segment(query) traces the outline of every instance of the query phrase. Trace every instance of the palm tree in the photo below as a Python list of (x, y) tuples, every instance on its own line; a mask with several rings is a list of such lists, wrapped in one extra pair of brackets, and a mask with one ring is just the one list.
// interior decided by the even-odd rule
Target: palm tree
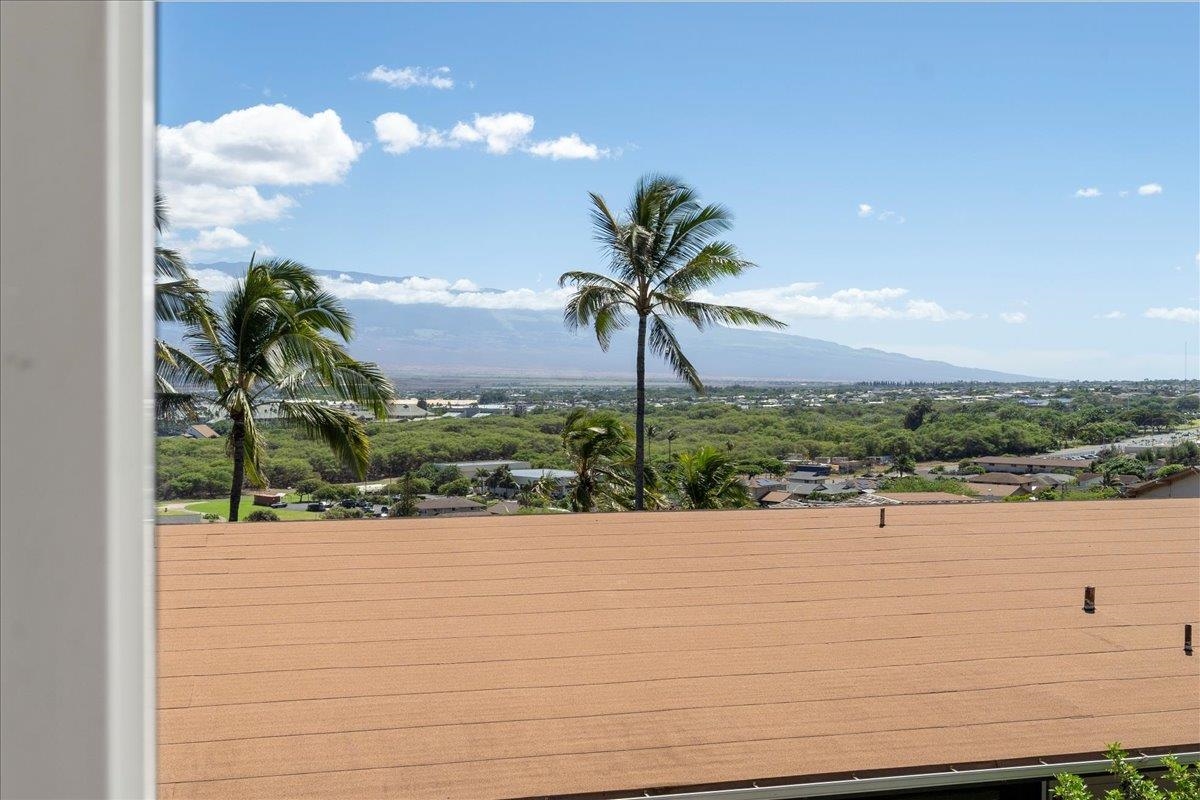
[(713, 509), (746, 507), (749, 503), (746, 487), (741, 483), (736, 467), (726, 454), (714, 448), (706, 446), (693, 451), (681, 453), (673, 473), (674, 481), (683, 507), (693, 509)]
[(668, 462), (672, 459), (671, 449), (672, 443), (678, 438), (678, 434), (674, 429), (670, 429), (665, 433), (665, 438), (667, 442), (668, 450)]
[[(155, 251), (155, 310), (157, 323), (188, 323), (209, 312), (207, 293), (190, 273), (185, 260), (179, 252), (156, 244)], [(176, 350), (164, 340), (155, 338), (156, 373), (156, 403), (160, 415), (190, 415), (195, 411), (191, 406), (191, 396), (176, 389), (166, 377), (167, 370), (176, 365)], [(169, 215), (166, 200), (161, 193), (155, 192), (154, 223), (156, 234), (161, 237), (169, 230)]]
[(255, 485), (266, 485), (261, 467), (265, 441), (255, 417), (266, 403), (278, 404), (282, 423), (298, 426), (309, 437), (323, 440), (344, 463), (362, 477), (368, 464), (369, 444), (362, 422), (347, 410), (319, 402), (320, 396), (353, 401), (383, 419), (394, 389), (375, 364), (353, 360), (342, 345), (353, 335), (350, 315), (338, 299), (321, 289), (311, 269), (290, 260), (270, 260), (256, 263), (252, 257), (245, 276), (228, 293), (220, 309), (186, 320), (189, 329), (184, 339), (189, 351), (176, 350), (167, 374), (190, 386), (211, 389), (210, 400), (226, 412), (233, 423), (228, 442), (233, 464), (229, 521), (237, 521), (242, 488), (246, 477)]
[(733, 245), (714, 238), (732, 226), (731, 212), (719, 205), (701, 205), (695, 190), (674, 178), (652, 175), (640, 179), (626, 212), (618, 218), (599, 194), (591, 193), (593, 230), (607, 257), (609, 275), (585, 271), (569, 271), (560, 276), (560, 285), (576, 289), (565, 307), (564, 320), (569, 329), (591, 326), (602, 349), (608, 350), (613, 333), (629, 325), (631, 315), (637, 323), (635, 446), (635, 510), (645, 508), (645, 358), (647, 349), (666, 360), (676, 374), (700, 393), (704, 388), (699, 375), (682, 350), (669, 320), (681, 317), (701, 329), (717, 324), (783, 326), (781, 322), (748, 308), (707, 303), (692, 299), (692, 293), (725, 277), (736, 277), (752, 266)]
[(571, 511), (589, 512), (597, 507), (619, 505), (618, 497), (629, 482), (619, 465), (627, 462), (631, 454), (629, 442), (631, 432), (626, 424), (615, 414), (605, 411), (590, 411), (583, 409), (573, 409), (567, 416), (562, 433), (563, 445), (571, 460), (572, 467), (578, 476), (570, 483), (567, 496)]

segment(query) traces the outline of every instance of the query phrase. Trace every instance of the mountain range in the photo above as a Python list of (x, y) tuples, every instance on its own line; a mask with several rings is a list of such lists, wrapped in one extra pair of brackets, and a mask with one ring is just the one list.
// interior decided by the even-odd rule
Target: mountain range
[[(633, 332), (626, 330), (616, 336), (609, 351), (603, 352), (588, 331), (573, 333), (564, 328), (560, 311), (549, 310), (489, 309), (424, 303), (400, 304), (378, 299), (344, 299), (355, 320), (356, 333), (350, 348), (355, 357), (376, 362), (388, 372), (450, 376), (465, 375), (543, 379), (629, 378), (634, 366)], [(872, 348), (855, 348), (819, 339), (771, 331), (715, 327), (700, 333), (682, 320), (675, 328), (685, 352), (707, 382), (757, 381), (820, 382), (895, 381), (932, 382), (973, 381), (1010, 382), (1036, 380), (1031, 377), (911, 357)], [(378, 283), (403, 280), (356, 272), (316, 270), (317, 274), (332, 279)], [(197, 270), (216, 270), (236, 277), (244, 272), (245, 264), (221, 262), (195, 265)], [(669, 379), (670, 371), (660, 360), (649, 358), (647, 374), (654, 379)]]

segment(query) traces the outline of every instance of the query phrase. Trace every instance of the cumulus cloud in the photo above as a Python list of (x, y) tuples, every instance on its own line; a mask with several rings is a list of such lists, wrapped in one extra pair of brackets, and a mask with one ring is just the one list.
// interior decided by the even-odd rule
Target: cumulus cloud
[(231, 290), (236, 286), (238, 279), (231, 275), (216, 269), (206, 268), (194, 268), (190, 271), (202, 288), (210, 292), (226, 292)]
[(517, 149), (538, 157), (547, 157), (553, 160), (570, 159), (586, 159), (593, 160), (610, 155), (610, 151), (585, 141), (576, 133), (554, 139), (542, 141), (529, 141), (535, 125), (534, 116), (518, 112), (509, 112), (484, 115), (476, 114), (470, 122), (460, 121), (447, 130), (421, 125), (406, 115), (396, 112), (387, 112), (374, 119), (375, 135), (387, 153), (402, 154), (419, 147), (430, 148), (457, 148), (469, 145), (483, 145), (486, 152), (497, 155), (505, 155)]
[(363, 145), (351, 139), (344, 131), (338, 114), (330, 109), (308, 116), (286, 104), (256, 106), (227, 113), (211, 122), (195, 121), (179, 126), (158, 126), (158, 155), (161, 175), (167, 180), (228, 186), (271, 185), (307, 185), (339, 182), (363, 150)]
[(857, 208), (857, 215), (861, 218), (867, 218), (873, 215), (873, 208), (870, 204), (860, 203)]
[(177, 250), (190, 260), (200, 260), (229, 255), (229, 251), (236, 251), (242, 254), (248, 254), (253, 250), (270, 250), (263, 244), (256, 248), (252, 247), (251, 240), (240, 232), (228, 227), (219, 226), (197, 231), (192, 237), (185, 237), (172, 232), (163, 237), (163, 244)]
[(1195, 308), (1183, 307), (1168, 308), (1164, 307), (1153, 307), (1146, 310), (1144, 314), (1146, 318), (1188, 323), (1194, 325), (1200, 322), (1200, 310)]
[(451, 89), (455, 86), (449, 67), (427, 68), (414, 66), (391, 68), (381, 65), (362, 76), (367, 80), (384, 84), (392, 88), (407, 89), (416, 87), (443, 90)]
[(387, 153), (401, 154), (421, 145), (425, 142), (426, 135), (413, 120), (406, 115), (396, 112), (388, 112), (377, 117), (373, 123), (377, 139)]
[(1114, 310), (1106, 313), (1094, 315), (1093, 318), (1097, 319), (1112, 320), (1117, 320), (1122, 319), (1126, 316), (1125, 312), (1118, 310)]
[(160, 183), (171, 210), (171, 224), (180, 228), (230, 227), (241, 224), (278, 219), (298, 203), (286, 194), (263, 195), (261, 186), (304, 186), (340, 182), (365, 147), (347, 135), (336, 112), (329, 110), (307, 115), (287, 105), (262, 105), (230, 112), (212, 121), (195, 121), (177, 126), (159, 126), (157, 133)]
[(1076, 190), (1074, 196), (1078, 198), (1093, 198), (1102, 196), (1102, 192), (1096, 187), (1085, 187)]
[(1003, 312), (998, 316), (1005, 322), (1011, 324), (1021, 324), (1027, 321), (1027, 315), (1023, 312), (1017, 311), (1019, 312)]
[(551, 158), (552, 160), (571, 159), (582, 159), (595, 160), (609, 153), (596, 145), (583, 141), (578, 134), (573, 133), (556, 139), (534, 143), (528, 148), (528, 152), (534, 156)]
[(798, 282), (785, 286), (761, 289), (741, 290), (718, 294), (707, 291), (698, 292), (695, 297), (700, 300), (751, 307), (786, 321), (814, 318), (846, 320), (853, 319), (908, 320), (941, 322), (971, 318), (970, 314), (962, 311), (950, 310), (931, 300), (907, 298), (909, 291), (903, 288), (887, 287), (876, 289), (846, 288), (824, 295), (814, 292), (819, 283)]
[(161, 186), (168, 203), (170, 222), (173, 228), (182, 229), (222, 226), (229, 227), (245, 223), (278, 220), (298, 203), (291, 197), (281, 193), (266, 197), (253, 186), (225, 187), (208, 184), (191, 184), (172, 181), (163, 181)]
[(475, 115), (473, 122), (469, 124), (460, 122), (453, 129), (451, 135), (454, 139), (469, 142), (484, 142), (489, 153), (498, 154), (506, 154), (523, 142), (533, 130), (536, 121), (531, 115), (516, 112), (510, 112), (487, 115)]
[(437, 278), (411, 277), (389, 281), (360, 281), (343, 274), (335, 278), (321, 278), (322, 284), (327, 290), (344, 299), (361, 299), (382, 300), (401, 305), (426, 303), (454, 307), (463, 307), (488, 309), (560, 310), (570, 294), (570, 289), (533, 290), (526, 288), (506, 290), (482, 290), (471, 281), (464, 279), (453, 281)]
[(1154, 183), (1148, 183), (1138, 187), (1137, 192), (1139, 196), (1150, 196), (1162, 194), (1163, 188), (1160, 184)]

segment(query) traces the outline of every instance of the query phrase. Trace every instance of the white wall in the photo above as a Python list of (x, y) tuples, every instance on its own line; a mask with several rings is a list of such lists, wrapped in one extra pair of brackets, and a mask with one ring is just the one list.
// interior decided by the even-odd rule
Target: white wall
[(7, 798), (136, 797), (153, 795), (152, 592), (149, 393), (152, 279), (148, 273), (151, 170), (148, 144), (153, 131), (151, 36), (153, 9), (139, 2), (6, 2), (0, 3), (0, 172), (0, 493), (0, 795)]

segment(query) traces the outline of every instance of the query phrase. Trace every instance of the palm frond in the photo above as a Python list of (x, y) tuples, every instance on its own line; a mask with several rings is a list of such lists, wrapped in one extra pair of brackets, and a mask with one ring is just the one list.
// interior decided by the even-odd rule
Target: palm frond
[(360, 478), (364, 476), (369, 463), (370, 443), (362, 423), (352, 415), (342, 410), (311, 401), (283, 402), (279, 407), (284, 418), (301, 429), (307, 437), (323, 441), (338, 458)]
[(767, 315), (746, 307), (715, 304), (691, 300), (663, 293), (655, 294), (654, 307), (669, 315), (682, 317), (693, 323), (699, 330), (718, 324), (736, 326), (760, 326), (780, 329), (786, 327), (786, 324)]
[(704, 385), (696, 369), (684, 353), (669, 323), (656, 313), (651, 320), (648, 343), (650, 350), (668, 363), (677, 376), (684, 380), (698, 393), (704, 393)]

